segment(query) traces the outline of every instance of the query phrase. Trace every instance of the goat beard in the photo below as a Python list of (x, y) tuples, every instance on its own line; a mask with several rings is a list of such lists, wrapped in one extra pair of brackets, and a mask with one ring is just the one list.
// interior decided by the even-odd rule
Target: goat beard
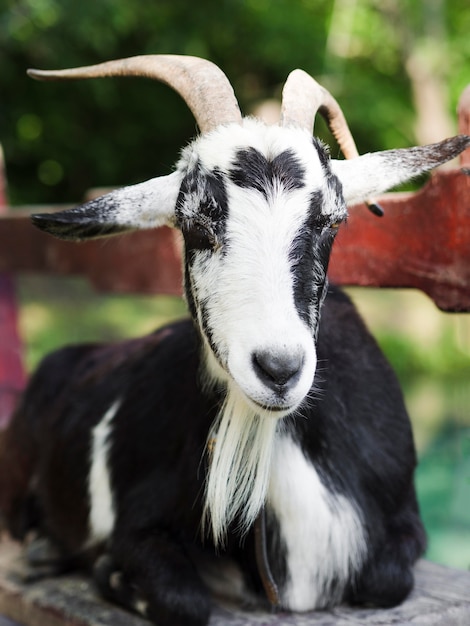
[(233, 522), (242, 537), (251, 527), (264, 504), (270, 480), (273, 451), (280, 420), (273, 416), (258, 413), (248, 405), (240, 390), (231, 387), (229, 382), (226, 398), (221, 410), (213, 425), (208, 443), (209, 465), (206, 483), (205, 504), (203, 518), (203, 528), (210, 524), (215, 545), (224, 546), (228, 528)]

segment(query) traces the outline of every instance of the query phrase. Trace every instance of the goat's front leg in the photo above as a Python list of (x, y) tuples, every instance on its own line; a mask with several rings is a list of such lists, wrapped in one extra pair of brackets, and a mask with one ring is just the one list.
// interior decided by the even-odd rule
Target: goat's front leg
[(353, 604), (388, 607), (397, 605), (405, 599), (413, 587), (414, 581), (413, 567), (416, 561), (424, 552), (426, 545), (426, 536), (419, 516), (415, 493), (410, 486), (410, 491), (401, 511), (387, 521), (386, 535), (382, 543), (378, 544), (371, 552), (363, 570), (352, 586), (349, 601)]
[(133, 536), (117, 542), (112, 546), (111, 551), (98, 559), (94, 568), (94, 578), (100, 592), (105, 598), (145, 617), (160, 626), (204, 626), (209, 622), (211, 600), (208, 590), (202, 582), (184, 547), (164, 532), (153, 531), (143, 536)]

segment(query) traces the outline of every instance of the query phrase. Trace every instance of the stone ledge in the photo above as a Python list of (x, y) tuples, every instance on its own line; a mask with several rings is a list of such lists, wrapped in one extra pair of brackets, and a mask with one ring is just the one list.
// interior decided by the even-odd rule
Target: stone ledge
[[(415, 589), (406, 602), (400, 606), (387, 610), (339, 608), (329, 611), (304, 614), (271, 614), (263, 612), (247, 612), (237, 607), (226, 605), (216, 605), (209, 626), (428, 626), (468, 626), (470, 622), (470, 572), (455, 570), (424, 561), (417, 564)], [(101, 600), (88, 580), (78, 575), (44, 579), (38, 582), (24, 583), (18, 573), (18, 564), (21, 559), (21, 551), (18, 545), (5, 541), (0, 543), (0, 614), (27, 626), (149, 626), (148, 622)]]

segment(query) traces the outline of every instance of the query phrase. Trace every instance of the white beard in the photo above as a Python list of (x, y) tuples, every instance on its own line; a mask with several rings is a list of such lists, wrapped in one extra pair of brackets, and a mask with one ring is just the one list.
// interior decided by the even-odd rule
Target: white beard
[(279, 420), (274, 416), (261, 415), (248, 406), (241, 392), (229, 383), (226, 399), (222, 408), (214, 423), (208, 442), (208, 449), (210, 464), (206, 484), (206, 497), (203, 520), (210, 523), (215, 544), (223, 545), (229, 524), (236, 519), (241, 533), (245, 533), (254, 522), (265, 501), (270, 479), (272, 458)]

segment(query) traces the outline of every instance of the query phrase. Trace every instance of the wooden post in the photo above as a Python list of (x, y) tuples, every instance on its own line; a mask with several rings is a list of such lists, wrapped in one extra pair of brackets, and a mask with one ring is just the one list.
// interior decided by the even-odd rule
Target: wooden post
[[(23, 365), (23, 356), (22, 344), (18, 330), (18, 311), (14, 281), (10, 274), (3, 272), (0, 276), (0, 429), (5, 427), (11, 416), (18, 395), (25, 385), (25, 373)], [(0, 146), (0, 214), (6, 214), (6, 178), (2, 151)]]

